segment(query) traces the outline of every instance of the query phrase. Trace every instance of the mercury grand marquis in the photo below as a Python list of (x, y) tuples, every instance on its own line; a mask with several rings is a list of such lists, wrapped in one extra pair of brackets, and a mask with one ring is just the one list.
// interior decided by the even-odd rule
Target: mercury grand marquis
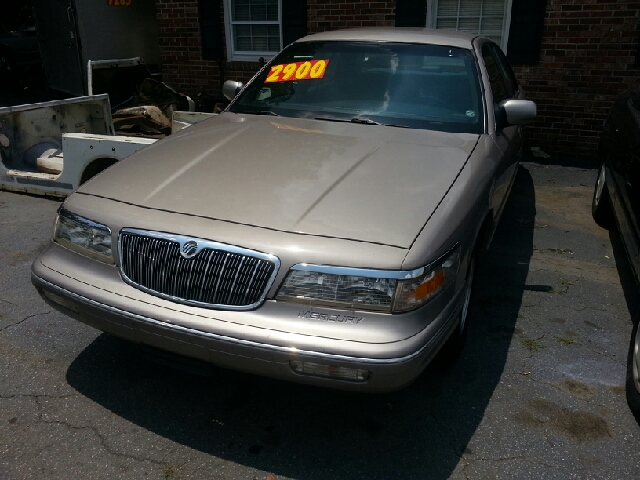
[(537, 106), (525, 98), (503, 53), (493, 41), (477, 36), (424, 29), (373, 28), (326, 32), (305, 37), (284, 48), (245, 85), (228, 81), (223, 89), (233, 100), (222, 114), (153, 144), (91, 179), (60, 206), (50, 244), (32, 266), (32, 282), (49, 304), (79, 321), (128, 340), (228, 368), (296, 382), (362, 391), (386, 391), (401, 388), (415, 379), (440, 350), (455, 354), (464, 346), (475, 267), (489, 243), (513, 183), (522, 147), (522, 125), (534, 120)]

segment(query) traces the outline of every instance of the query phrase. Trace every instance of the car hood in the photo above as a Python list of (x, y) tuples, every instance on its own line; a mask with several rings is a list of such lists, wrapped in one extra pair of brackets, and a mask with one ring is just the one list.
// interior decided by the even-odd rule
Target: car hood
[(149, 208), (170, 211), (281, 231), (370, 242), (408, 248), (450, 187), (477, 143), (478, 135), (462, 134), (291, 118), (224, 113), (156, 143), (109, 169), (80, 188), (79, 193), (94, 195)]

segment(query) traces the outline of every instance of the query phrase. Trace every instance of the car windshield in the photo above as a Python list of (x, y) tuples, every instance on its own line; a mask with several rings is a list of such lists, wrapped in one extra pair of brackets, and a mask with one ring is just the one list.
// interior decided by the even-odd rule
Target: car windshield
[(230, 106), (228, 110), (237, 113), (262, 114), (370, 124), (465, 133), (481, 133), (485, 125), (477, 70), (473, 54), (468, 50), (446, 46), (373, 42), (301, 42), (292, 44), (277, 56), (247, 87)]

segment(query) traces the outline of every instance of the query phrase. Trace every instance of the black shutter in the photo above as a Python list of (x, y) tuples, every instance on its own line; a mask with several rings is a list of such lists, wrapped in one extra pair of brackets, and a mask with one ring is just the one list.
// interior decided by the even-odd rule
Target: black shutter
[(215, 60), (219, 62), (224, 59), (223, 52), (223, 32), (221, 22), (221, 0), (198, 0), (202, 50), (202, 55), (204, 60)]
[(397, 0), (396, 4), (395, 25), (397, 27), (426, 27), (426, 0)]
[(307, 33), (307, 0), (282, 0), (282, 23), (283, 47), (291, 43), (300, 38), (304, 37)]
[(534, 65), (539, 63), (541, 42), (542, 38), (546, 5), (546, 0), (513, 0), (512, 4), (511, 19), (507, 48), (507, 55), (509, 62), (513, 64), (530, 65)]

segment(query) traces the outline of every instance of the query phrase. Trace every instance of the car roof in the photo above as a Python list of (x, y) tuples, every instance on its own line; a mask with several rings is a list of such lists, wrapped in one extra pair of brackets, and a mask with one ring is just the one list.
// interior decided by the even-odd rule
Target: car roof
[(477, 35), (446, 30), (425, 28), (389, 27), (373, 27), (369, 28), (359, 28), (330, 31), (314, 34), (301, 38), (296, 42), (319, 41), (367, 41), (408, 43), (431, 44), (456, 47), (468, 49), (472, 49), (472, 41)]

